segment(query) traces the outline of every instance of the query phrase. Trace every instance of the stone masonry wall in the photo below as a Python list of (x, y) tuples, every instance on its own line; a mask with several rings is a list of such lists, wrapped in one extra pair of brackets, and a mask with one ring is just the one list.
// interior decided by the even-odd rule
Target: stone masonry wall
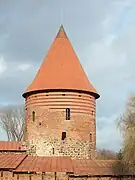
[[(68, 177), (68, 174), (65, 172), (60, 172), (54, 173), (54, 172), (40, 173), (31, 174), (25, 173), (21, 174), (23, 173), (16, 173), (18, 174), (8, 171), (0, 171), (0, 180), (87, 180), (85, 179), (90, 180), (115, 180), (120, 179), (120, 178), (112, 177), (114, 176), (110, 177), (101, 177), (103, 176), (97, 177), (75, 177), (77, 178), (73, 177)], [(123, 178), (121, 177), (121, 179), (125, 180), (127, 179), (131, 179), (129, 178)]]
[[(26, 139), (29, 154), (34, 154), (40, 156), (56, 155), (61, 156), (59, 155), (71, 156), (72, 158), (76, 158), (85, 159), (94, 158), (96, 146), (96, 136), (95, 113), (95, 107), (93, 104), (93, 109), (94, 113), (87, 113), (87, 111), (83, 110), (83, 104), (82, 102), (81, 113), (76, 107), (76, 113), (72, 107), (77, 102), (72, 102), (72, 105), (69, 104), (63, 107), (63, 103), (56, 107), (55, 108), (55, 104), (52, 109), (52, 103), (49, 107), (42, 104), (45, 104), (45, 100), (41, 98), (42, 105), (39, 106), (37, 102), (41, 102), (38, 100), (31, 100), (31, 104), (27, 99), (26, 106), (26, 126), (25, 141)], [(71, 116), (70, 120), (66, 120), (65, 107), (71, 108)], [(61, 140), (62, 132), (66, 132), (66, 140)], [(33, 123), (32, 112), (35, 111), (35, 119)], [(57, 101), (56, 93), (55, 95), (55, 101)], [(47, 98), (50, 95), (48, 94)], [(64, 99), (66, 95), (65, 93)], [(82, 101), (82, 99), (79, 100)]]

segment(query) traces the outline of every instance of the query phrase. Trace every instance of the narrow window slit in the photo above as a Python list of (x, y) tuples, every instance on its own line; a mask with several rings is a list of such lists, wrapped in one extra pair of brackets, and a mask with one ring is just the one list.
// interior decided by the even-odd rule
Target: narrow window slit
[(53, 156), (54, 154), (54, 147), (53, 149)]
[(3, 177), (3, 171), (1, 171), (1, 177)]
[(90, 133), (90, 142), (92, 142), (92, 133)]
[(70, 120), (70, 108), (66, 108), (66, 120)]
[(35, 120), (35, 111), (33, 111), (32, 114), (32, 119), (34, 123)]

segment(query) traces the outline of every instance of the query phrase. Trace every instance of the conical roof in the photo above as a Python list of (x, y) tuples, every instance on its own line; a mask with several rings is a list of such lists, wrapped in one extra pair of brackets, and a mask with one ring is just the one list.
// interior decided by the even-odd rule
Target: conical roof
[(67, 36), (63, 27), (62, 25), (56, 37), (41, 66), (35, 78), (32, 83), (28, 88), (22, 96), (26, 97), (28, 93), (33, 92), (45, 90), (74, 90), (85, 91), (88, 93), (93, 93), (96, 98), (100, 97), (99, 96), (97, 92), (90, 82), (89, 81), (83, 69), (75, 52)]

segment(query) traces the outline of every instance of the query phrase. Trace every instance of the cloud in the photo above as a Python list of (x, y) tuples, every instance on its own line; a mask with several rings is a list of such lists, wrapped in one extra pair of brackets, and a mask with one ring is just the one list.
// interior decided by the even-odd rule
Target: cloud
[[(97, 148), (103, 148), (112, 150), (117, 151), (121, 148), (122, 142), (122, 137), (117, 127), (117, 121), (116, 121), (118, 117), (119, 114), (120, 116), (120, 112), (118, 113), (117, 113), (109, 117), (101, 117), (97, 118)], [(107, 143), (110, 142), (111, 139), (111, 143)], [(117, 143), (117, 147), (116, 145)]]
[(0, 58), (0, 75), (1, 75), (6, 71), (7, 67), (6, 63), (2, 55)]
[(19, 64), (17, 68), (17, 69), (21, 71), (25, 71), (29, 69), (31, 66), (31, 64), (25, 64), (27, 63), (23, 64)]

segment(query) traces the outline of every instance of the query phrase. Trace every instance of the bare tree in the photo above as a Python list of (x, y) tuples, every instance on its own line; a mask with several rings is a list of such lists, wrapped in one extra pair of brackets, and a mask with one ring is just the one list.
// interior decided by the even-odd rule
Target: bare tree
[(0, 125), (6, 133), (9, 141), (21, 141), (23, 139), (24, 133), (24, 108), (21, 104), (20, 106), (11, 106), (5, 107), (0, 109)]
[(97, 159), (104, 160), (113, 160), (117, 158), (116, 153), (113, 151), (105, 149), (98, 149), (97, 152)]
[(118, 123), (118, 127), (121, 133), (122, 133), (123, 139), (123, 158), (126, 164), (132, 172), (133, 169), (134, 171), (135, 165), (135, 96), (131, 96), (128, 100), (126, 106), (125, 111), (122, 116), (119, 117), (117, 123)]

